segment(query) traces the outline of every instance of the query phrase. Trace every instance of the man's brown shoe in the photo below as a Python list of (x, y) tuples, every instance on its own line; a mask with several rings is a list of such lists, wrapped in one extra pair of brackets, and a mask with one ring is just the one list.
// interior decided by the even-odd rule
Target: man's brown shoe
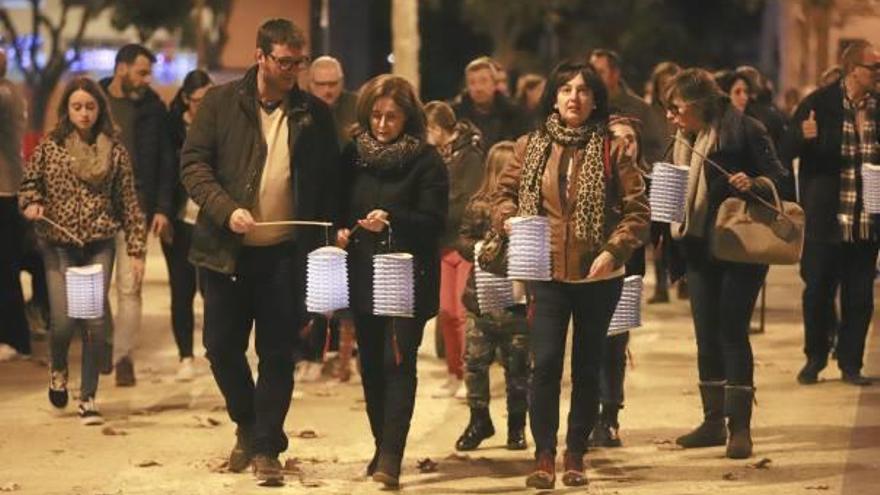
[(263, 454), (256, 454), (253, 459), (254, 473), (258, 481), (265, 486), (278, 486), (283, 485), (284, 477), (281, 464), (277, 457)]
[(248, 435), (240, 426), (236, 431), (236, 442), (229, 456), (228, 465), (229, 471), (237, 473), (245, 470), (251, 463), (253, 456), (250, 449)]
[(555, 485), (555, 456), (549, 452), (539, 452), (536, 458), (536, 469), (526, 478), (526, 486), (538, 489), (553, 489)]

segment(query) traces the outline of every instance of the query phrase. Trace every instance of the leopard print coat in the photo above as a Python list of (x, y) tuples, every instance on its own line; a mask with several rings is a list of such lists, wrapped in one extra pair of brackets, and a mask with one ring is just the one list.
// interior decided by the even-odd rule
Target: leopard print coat
[[(144, 257), (146, 253), (146, 221), (138, 202), (135, 190), (132, 167), (129, 156), (121, 143), (115, 140), (111, 152), (111, 169), (106, 178), (99, 186), (93, 186), (78, 178), (70, 168), (72, 157), (64, 146), (47, 137), (40, 142), (25, 166), (23, 181), (19, 193), (19, 205), (22, 210), (32, 203), (43, 204), (45, 216), (67, 229), (85, 243), (112, 238), (121, 228), (125, 232), (127, 255), (135, 257)], [(75, 241), (58, 229), (45, 222), (37, 222), (35, 227), (39, 236), (51, 243), (74, 246)]]

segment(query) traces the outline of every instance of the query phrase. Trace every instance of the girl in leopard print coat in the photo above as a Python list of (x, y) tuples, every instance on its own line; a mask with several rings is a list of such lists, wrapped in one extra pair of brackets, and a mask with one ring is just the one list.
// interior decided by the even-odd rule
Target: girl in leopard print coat
[(105, 336), (105, 313), (101, 317), (81, 320), (70, 318), (67, 313), (66, 273), (67, 267), (100, 264), (103, 271), (104, 308), (108, 308), (107, 297), (114, 257), (114, 236), (120, 228), (125, 232), (128, 255), (132, 258), (132, 269), (137, 280), (143, 277), (146, 236), (145, 218), (137, 201), (131, 164), (124, 146), (117, 140), (105, 95), (98, 85), (90, 78), (80, 77), (72, 80), (65, 89), (58, 112), (58, 125), (37, 147), (27, 163), (19, 195), (19, 205), (28, 220), (35, 221), (45, 265), (51, 313), (50, 334), (51, 361), (49, 397), (54, 407), (63, 408), (68, 403), (67, 362), (69, 345), (75, 328), (82, 325), (83, 359), (79, 414), (84, 424), (100, 424), (102, 419), (94, 403)]

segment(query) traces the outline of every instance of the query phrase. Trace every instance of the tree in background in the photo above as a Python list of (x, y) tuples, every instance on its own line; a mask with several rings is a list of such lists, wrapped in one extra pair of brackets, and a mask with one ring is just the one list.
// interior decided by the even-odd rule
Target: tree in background
[[(29, 128), (36, 133), (42, 133), (49, 98), (62, 76), (80, 56), (82, 40), (88, 25), (98, 14), (108, 7), (110, 0), (61, 0), (61, 10), (56, 23), (47, 16), (44, 2), (37, 0), (30, 0), (32, 22), (27, 30), (21, 29), (14, 24), (6, 7), (0, 7), (0, 25), (3, 29), (6, 40), (12, 46), (14, 53), (13, 59), (19, 71), (23, 74), (26, 85), (30, 93), (29, 118)], [(76, 33), (70, 39), (63, 34), (69, 22), (76, 22)], [(79, 16), (73, 21), (70, 14), (78, 10)]]

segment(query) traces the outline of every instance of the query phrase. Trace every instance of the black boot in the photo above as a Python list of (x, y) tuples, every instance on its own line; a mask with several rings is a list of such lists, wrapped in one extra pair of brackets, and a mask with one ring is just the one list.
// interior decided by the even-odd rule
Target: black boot
[(675, 443), (685, 448), (693, 448), (726, 445), (726, 435), (724, 419), (724, 405), (725, 391), (723, 382), (715, 382), (713, 383), (699, 383), (700, 391), (704, 413), (704, 421), (693, 431), (677, 438)]
[(525, 436), (525, 432), (526, 412), (521, 413), (513, 413), (508, 415), (508, 435), (506, 448), (509, 450), (524, 450), (528, 448), (528, 445)]
[(827, 357), (824, 359), (810, 357), (802, 369), (798, 372), (797, 379), (798, 383), (805, 385), (809, 385), (818, 383), (819, 374), (827, 365)]
[(458, 439), (455, 446), (457, 451), (468, 451), (475, 450), (483, 440), (494, 435), (495, 431), (491, 419), (488, 408), (471, 408), (471, 414), (470, 421), (462, 435)]
[(385, 488), (396, 489), (400, 486), (399, 480), (400, 476), (402, 457), (398, 455), (381, 453), (378, 458), (376, 469), (372, 476), (373, 481), (383, 483)]
[(727, 443), (726, 456), (732, 459), (744, 459), (751, 456), (753, 445), (750, 433), (750, 423), (755, 389), (751, 386), (726, 386), (725, 393), (724, 411), (728, 419), (729, 438)]
[(621, 407), (619, 404), (602, 404), (600, 417), (595, 426), (592, 434), (590, 444), (599, 447), (620, 447), (622, 444), (619, 434), (618, 412)]

